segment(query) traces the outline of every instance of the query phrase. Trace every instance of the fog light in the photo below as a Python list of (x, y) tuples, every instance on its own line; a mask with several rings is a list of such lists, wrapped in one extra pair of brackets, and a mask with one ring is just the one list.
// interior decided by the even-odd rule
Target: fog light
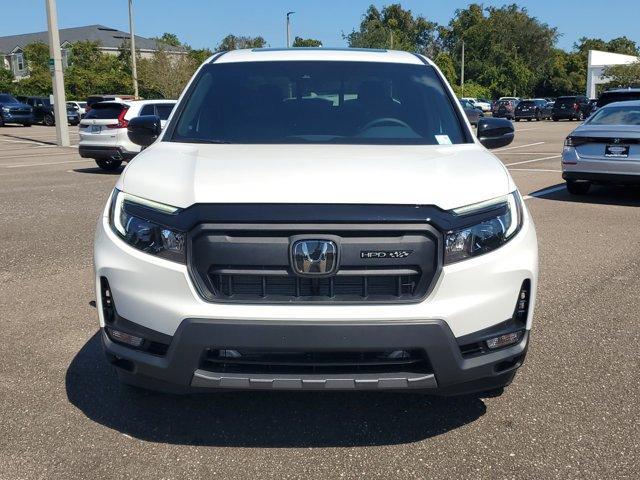
[(505, 334), (498, 337), (493, 338), (486, 341), (487, 347), (492, 350), (505, 347), (511, 345), (518, 343), (522, 339), (523, 335), (523, 331), (516, 332)]
[(117, 330), (111, 328), (107, 328), (110, 337), (114, 340), (118, 342), (126, 344), (133, 347), (137, 348), (141, 347), (144, 341), (144, 338), (139, 337)]

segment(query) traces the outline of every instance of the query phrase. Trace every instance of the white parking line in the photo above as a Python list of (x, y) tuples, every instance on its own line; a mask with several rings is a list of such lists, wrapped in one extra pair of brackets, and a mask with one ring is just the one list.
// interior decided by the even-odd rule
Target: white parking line
[(8, 165), (2, 166), (5, 168), (14, 168), (31, 167), (51, 165), (67, 164), (72, 163), (78, 163), (93, 162), (93, 159), (85, 159), (83, 160), (74, 160), (55, 162), (47, 162), (28, 164), (20, 164)]
[(555, 192), (558, 191), (562, 190), (566, 188), (564, 185), (558, 185), (560, 186), (551, 187), (526, 195), (522, 197), (525, 201), (526, 200), (533, 198), (542, 197)]
[(532, 155), (550, 155), (558, 153), (556, 152), (510, 152), (505, 155), (517, 155), (521, 156)]
[(544, 144), (546, 143), (543, 141), (540, 142), (537, 142), (530, 144), (521, 145), (503, 148), (495, 150), (494, 153), (497, 153), (505, 151), (533, 146)]
[(511, 166), (518, 165), (530, 163), (547, 160), (561, 157), (561, 155), (553, 155), (555, 156), (551, 156), (533, 159), (517, 162), (506, 164), (504, 165), (508, 167)]
[(545, 169), (539, 169), (515, 168), (511, 168), (510, 171), (517, 171), (536, 172), (552, 172), (561, 173), (562, 171), (563, 170)]

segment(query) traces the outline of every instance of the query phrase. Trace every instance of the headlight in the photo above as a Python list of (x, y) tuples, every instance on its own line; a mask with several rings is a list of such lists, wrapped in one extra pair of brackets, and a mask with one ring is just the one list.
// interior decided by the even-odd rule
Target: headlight
[(464, 228), (448, 232), (445, 236), (445, 254), (444, 263), (449, 264), (487, 253), (496, 249), (503, 245), (519, 231), (522, 221), (522, 208), (520, 196), (516, 191), (506, 196), (453, 210), (453, 214), (463, 216), (475, 213), (497, 209), (502, 211), (494, 217), (489, 216), (478, 223)]
[(2, 107), (2, 111), (7, 112), (7, 113), (10, 112), (10, 108), (8, 107)]
[(113, 231), (128, 244), (137, 249), (169, 260), (185, 263), (185, 233), (170, 229), (147, 220), (141, 216), (135, 216), (126, 212), (125, 204), (131, 203), (152, 210), (157, 210), (164, 213), (175, 214), (179, 209), (167, 205), (151, 201), (115, 190), (112, 199), (109, 221)]

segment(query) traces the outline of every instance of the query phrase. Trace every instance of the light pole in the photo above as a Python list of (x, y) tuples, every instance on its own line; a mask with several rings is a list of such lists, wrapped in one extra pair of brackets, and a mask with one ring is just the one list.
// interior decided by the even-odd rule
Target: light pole
[(138, 84), (137, 69), (137, 65), (135, 45), (135, 38), (133, 16), (133, 6), (132, 4), (133, 0), (128, 0), (129, 12), (130, 41), (131, 52), (132, 72), (133, 81), (134, 93), (135, 98), (137, 99), (139, 95)]
[(51, 57), (49, 60), (49, 65), (53, 78), (54, 109), (56, 130), (57, 146), (70, 146), (65, 93), (64, 84), (62, 60), (58, 27), (57, 16), (57, 10), (55, 0), (46, 0), (46, 5), (48, 28), (48, 37)]
[(286, 13), (286, 45), (288, 49), (291, 45), (290, 38), (290, 16), (296, 12), (291, 11)]

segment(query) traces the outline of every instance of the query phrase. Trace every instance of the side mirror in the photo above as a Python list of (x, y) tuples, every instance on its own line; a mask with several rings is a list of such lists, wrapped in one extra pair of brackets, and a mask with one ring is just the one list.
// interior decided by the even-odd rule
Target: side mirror
[(130, 120), (127, 128), (128, 138), (134, 143), (143, 147), (147, 147), (153, 143), (158, 137), (162, 130), (160, 117), (156, 115), (143, 115)]
[(477, 130), (477, 136), (481, 144), (490, 149), (500, 148), (510, 144), (514, 140), (515, 130), (511, 121), (507, 119), (490, 117), (488, 118), (481, 118), (478, 123)]

